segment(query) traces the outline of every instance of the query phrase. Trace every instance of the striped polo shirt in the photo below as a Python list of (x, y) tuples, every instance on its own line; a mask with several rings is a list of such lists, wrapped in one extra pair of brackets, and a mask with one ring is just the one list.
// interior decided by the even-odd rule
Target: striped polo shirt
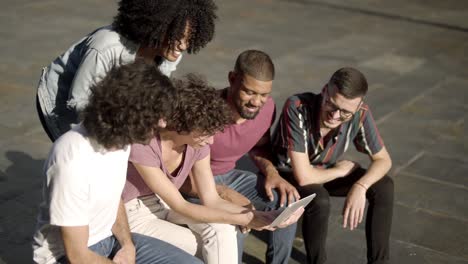
[(320, 112), (322, 104), (322, 94), (304, 93), (289, 97), (285, 103), (280, 118), (279, 123), (273, 137), (273, 141), (275, 152), (277, 156), (277, 167), (286, 169), (291, 168), (291, 161), (287, 154), (288, 150), (305, 153), (308, 154), (311, 165), (324, 168), (328, 168), (333, 166), (347, 149), (352, 141), (358, 151), (366, 154), (373, 155), (377, 153), (383, 148), (384, 144), (369, 108), (365, 103), (361, 107), (356, 113), (351, 120), (344, 122), (337, 128), (331, 131), (332, 135), (322, 139), (320, 132)]

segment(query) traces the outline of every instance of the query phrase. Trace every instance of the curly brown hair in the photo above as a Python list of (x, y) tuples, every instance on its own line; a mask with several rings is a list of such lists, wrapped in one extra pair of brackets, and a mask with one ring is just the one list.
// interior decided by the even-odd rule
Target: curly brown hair
[(117, 32), (126, 38), (136, 43), (155, 48), (161, 48), (167, 46), (173, 48), (177, 46), (180, 40), (184, 38), (184, 34), (187, 23), (190, 25), (190, 34), (188, 38), (188, 53), (196, 53), (208, 43), (212, 40), (215, 30), (215, 21), (217, 18), (215, 12), (218, 8), (212, 0), (121, 0), (119, 3), (118, 15), (114, 18), (113, 26)]
[(176, 97), (176, 92), (169, 78), (161, 73), (154, 64), (147, 63), (142, 60), (138, 60), (133, 63), (114, 68), (99, 82), (91, 87), (91, 93), (89, 103), (82, 113), (83, 124), (90, 136), (107, 149), (120, 149), (129, 144), (146, 142), (153, 137), (157, 127), (158, 121), (172, 115), (173, 107), (173, 101)]
[(220, 92), (208, 85), (204, 79), (200, 76), (195, 74), (188, 74), (182, 79), (172, 79), (178, 95), (177, 102), (174, 110), (174, 114), (167, 121), (166, 129), (180, 133), (188, 133), (196, 131), (206, 134), (213, 134), (224, 129), (225, 126), (233, 122), (232, 112), (226, 102), (221, 96)]

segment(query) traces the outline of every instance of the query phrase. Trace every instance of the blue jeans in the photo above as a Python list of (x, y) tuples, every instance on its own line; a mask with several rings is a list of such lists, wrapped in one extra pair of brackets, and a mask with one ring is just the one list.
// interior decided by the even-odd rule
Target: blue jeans
[[(279, 209), (279, 196), (275, 190), (273, 190), (274, 200), (270, 201), (266, 194), (264, 187), (264, 181), (265, 179), (263, 175), (257, 175), (248, 171), (234, 169), (225, 174), (215, 176), (215, 180), (216, 184), (224, 185), (242, 194), (250, 200), (257, 210), (268, 211)], [(292, 249), (293, 241), (295, 237), (297, 224), (293, 224), (285, 228), (276, 229), (275, 231), (261, 231), (263, 232), (267, 232), (267, 242), (266, 263), (275, 264), (287, 264), (289, 260)], [(242, 260), (243, 247), (245, 235), (238, 231), (239, 262)]]
[[(160, 240), (146, 236), (134, 233), (132, 233), (132, 237), (136, 250), (136, 264), (187, 264), (202, 264), (203, 262), (199, 259), (172, 245)], [(89, 247), (89, 249), (99, 255), (107, 257), (111, 259), (117, 252), (120, 248), (120, 244), (114, 236), (111, 236)], [(60, 263), (68, 263), (65, 257), (57, 261)]]

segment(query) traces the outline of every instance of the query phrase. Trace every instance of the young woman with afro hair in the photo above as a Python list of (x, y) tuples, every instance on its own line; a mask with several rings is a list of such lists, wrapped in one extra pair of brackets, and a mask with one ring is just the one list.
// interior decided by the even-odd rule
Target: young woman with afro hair
[(44, 129), (49, 137), (53, 141), (70, 129), (71, 124), (79, 122), (80, 113), (88, 103), (89, 90), (92, 85), (101, 79), (114, 67), (131, 63), (137, 58), (155, 62), (162, 73), (169, 77), (181, 60), (183, 52), (196, 53), (210, 42), (214, 34), (217, 8), (213, 0), (120, 0), (118, 11), (112, 24), (97, 29), (74, 44), (65, 52), (54, 60), (49, 66), (44, 68), (39, 82), (36, 99), (37, 111)]

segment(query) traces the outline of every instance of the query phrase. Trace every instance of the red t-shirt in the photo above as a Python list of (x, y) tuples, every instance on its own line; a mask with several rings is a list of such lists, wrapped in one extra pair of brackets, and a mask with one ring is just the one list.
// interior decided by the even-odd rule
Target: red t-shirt
[(211, 166), (213, 175), (219, 175), (224, 174), (235, 168), (236, 163), (240, 158), (251, 150), (263, 136), (265, 133), (269, 133), (269, 130), (274, 120), (275, 112), (275, 104), (272, 98), (269, 97), (257, 116), (252, 120), (247, 120), (240, 124), (234, 124), (225, 128), (223, 132), (216, 133), (214, 137), (214, 143), (210, 146), (211, 152)]

